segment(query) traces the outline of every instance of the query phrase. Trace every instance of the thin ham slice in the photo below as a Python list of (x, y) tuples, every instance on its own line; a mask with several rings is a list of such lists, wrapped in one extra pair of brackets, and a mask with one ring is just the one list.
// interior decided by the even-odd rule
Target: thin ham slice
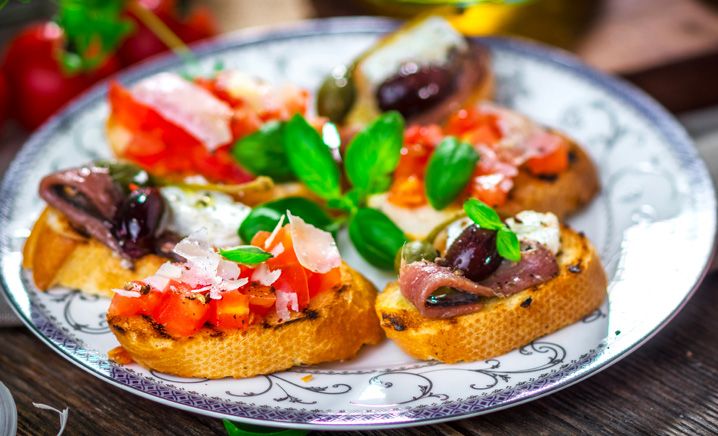
[(415, 262), (402, 266), (399, 277), (399, 285), (402, 293), (417, 309), (424, 317), (445, 319), (478, 311), (484, 305), (480, 302), (446, 306), (430, 305), (427, 301), (434, 292), (443, 287), (449, 287), (461, 292), (483, 297), (506, 297), (533, 286), (546, 282), (558, 274), (558, 266), (555, 256), (546, 248), (540, 245), (522, 252), (522, 260), (517, 263), (504, 260), (500, 267), (488, 278), (480, 282), (474, 282), (448, 267), (441, 266), (433, 262), (423, 261)]
[(161, 73), (143, 80), (131, 88), (131, 92), (134, 98), (139, 102), (155, 110), (164, 118), (181, 127), (201, 142), (210, 150), (214, 150), (220, 146), (229, 142), (232, 138), (230, 123), (233, 113), (231, 108), (226, 104), (201, 87), (172, 73)]

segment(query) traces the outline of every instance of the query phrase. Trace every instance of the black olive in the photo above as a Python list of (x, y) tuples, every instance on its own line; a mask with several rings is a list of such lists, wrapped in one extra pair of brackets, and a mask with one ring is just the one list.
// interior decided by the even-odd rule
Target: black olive
[(377, 88), (376, 97), (379, 108), (383, 111), (398, 110), (403, 116), (408, 118), (427, 110), (450, 95), (456, 87), (455, 74), (451, 70), (438, 66), (428, 66), (420, 67), (414, 63), (407, 63), (402, 66), (398, 74), (388, 79)]
[(484, 297), (455, 289), (450, 287), (439, 287), (426, 300), (427, 306), (434, 307), (453, 307), (468, 304), (472, 304), (480, 302)]
[(114, 221), (114, 232), (123, 250), (130, 258), (136, 259), (154, 251), (154, 239), (159, 229), (165, 208), (164, 201), (158, 189), (154, 188), (141, 188), (132, 192), (123, 202), (119, 209)]
[(502, 258), (499, 256), (496, 245), (496, 232), (494, 231), (480, 228), (475, 225), (471, 225), (464, 230), (448, 249), (445, 256), (445, 262), (448, 266), (462, 271), (467, 278), (477, 282), (483, 280), (496, 270), (502, 262)]

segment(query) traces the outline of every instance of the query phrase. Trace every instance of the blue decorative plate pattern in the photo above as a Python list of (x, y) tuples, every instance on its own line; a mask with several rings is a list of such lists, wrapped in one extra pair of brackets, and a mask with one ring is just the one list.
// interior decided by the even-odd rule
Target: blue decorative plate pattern
[[(563, 52), (516, 40), (487, 38), (483, 41), (492, 51), (499, 101), (569, 134), (585, 146), (599, 166), (603, 192), (590, 206), (569, 222), (589, 235), (599, 249), (610, 278), (608, 303), (584, 320), (505, 355), (486, 361), (449, 365), (413, 360), (388, 341), (366, 349), (351, 362), (327, 364), (242, 380), (183, 379), (146, 370), (135, 365), (121, 367), (107, 360), (106, 352), (117, 345), (103, 318), (109, 300), (59, 288), (40, 294), (21, 267), (21, 247), (43, 205), (36, 194), (37, 183), (45, 173), (110, 155), (104, 136), (104, 122), (107, 116), (106, 83), (94, 88), (34, 134), (11, 166), (0, 191), (0, 265), (4, 290), (17, 314), (45, 343), (79, 367), (116, 386), (164, 404), (204, 414), (260, 424), (311, 429), (360, 429), (404, 426), (467, 417), (522, 403), (568, 386), (612, 364), (647, 340), (673, 317), (691, 295), (705, 271), (711, 253), (716, 224), (714, 191), (705, 167), (681, 126), (651, 99), (625, 83), (592, 70)], [(218, 63), (252, 73), (276, 83), (290, 82), (315, 90), (330, 67), (350, 60), (396, 24), (387, 20), (357, 18), (312, 21), (279, 30), (252, 30), (198, 46), (199, 71), (209, 72)], [(139, 66), (119, 77), (126, 85), (159, 71), (184, 69), (178, 60), (169, 56)], [(361, 261), (348, 242), (346, 234), (340, 234), (338, 242), (345, 258), (381, 288), (391, 278)]]

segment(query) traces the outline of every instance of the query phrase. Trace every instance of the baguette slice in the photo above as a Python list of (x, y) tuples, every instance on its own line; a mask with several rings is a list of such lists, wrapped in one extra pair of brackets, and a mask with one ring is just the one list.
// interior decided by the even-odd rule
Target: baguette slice
[(606, 297), (607, 278), (595, 249), (584, 235), (563, 226), (561, 233), (561, 250), (558, 257), (560, 273), (554, 279), (505, 298), (490, 298), (479, 312), (448, 319), (431, 319), (423, 317), (411, 302), (403, 297), (396, 282), (389, 284), (377, 299), (376, 312), (388, 337), (396, 342), (405, 352), (418, 359), (427, 360), (437, 360), (448, 363), (482, 360), (501, 355), (579, 320), (600, 306)]
[(353, 358), (364, 344), (376, 344), (384, 337), (374, 310), (376, 290), (366, 279), (345, 264), (342, 265), (342, 287), (324, 292), (312, 299), (308, 308), (285, 323), (280, 323), (274, 314), (261, 323), (251, 325), (246, 331), (234, 330), (224, 332), (205, 326), (194, 336), (183, 338), (172, 338), (148, 318), (140, 316), (124, 317), (108, 317), (108, 324), (124, 350), (112, 351), (112, 355), (127, 356), (142, 366), (162, 372), (184, 377), (204, 377), (213, 379), (227, 377), (243, 378), (280, 371), (298, 365), (307, 365)]
[(140, 279), (153, 275), (166, 259), (153, 255), (147, 255), (136, 261), (132, 270), (124, 266), (122, 260), (103, 244), (93, 238), (84, 237), (73, 229), (63, 214), (56, 210), (48, 207), (42, 213), (35, 223), (23, 249), (23, 267), (32, 271), (33, 280), (37, 288), (44, 291), (56, 285), (80, 290), (90, 294), (105, 296), (112, 296), (111, 288), (122, 288), (128, 281)]

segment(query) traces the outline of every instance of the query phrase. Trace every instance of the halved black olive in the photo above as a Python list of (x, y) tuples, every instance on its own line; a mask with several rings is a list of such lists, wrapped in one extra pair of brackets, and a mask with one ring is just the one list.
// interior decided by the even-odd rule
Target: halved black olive
[(388, 79), (377, 88), (376, 99), (379, 107), (382, 111), (397, 110), (406, 118), (423, 112), (430, 108), (450, 95), (456, 88), (455, 72), (447, 68), (433, 65), (425, 66), (419, 66), (415, 63), (410, 62), (403, 65), (398, 74)]
[(503, 259), (499, 256), (496, 246), (496, 232), (491, 230), (483, 229), (475, 225), (471, 225), (464, 230), (448, 249), (444, 258), (444, 263), (448, 266), (454, 269), (461, 270), (467, 278), (477, 282), (486, 278), (490, 275), (498, 268)]

